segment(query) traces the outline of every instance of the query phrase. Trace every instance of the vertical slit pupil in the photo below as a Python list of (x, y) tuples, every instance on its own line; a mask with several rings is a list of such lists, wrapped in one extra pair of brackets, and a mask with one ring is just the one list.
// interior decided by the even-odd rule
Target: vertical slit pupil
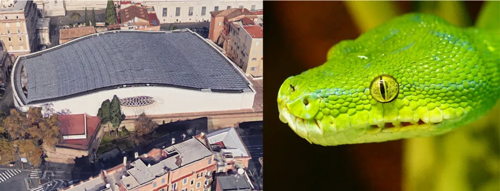
[(379, 84), (380, 88), (380, 92), (382, 96), (383, 99), (386, 100), (386, 93), (384, 84), (384, 80), (382, 79), (382, 75), (380, 78)]

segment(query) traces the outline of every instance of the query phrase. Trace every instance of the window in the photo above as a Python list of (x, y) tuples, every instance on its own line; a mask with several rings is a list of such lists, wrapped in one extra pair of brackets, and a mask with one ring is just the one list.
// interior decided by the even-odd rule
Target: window
[(11, 41), (11, 37), (9, 37), (8, 40)]
[(245, 7), (242, 5), (240, 5), (239, 8), (242, 9)]
[(251, 69), (250, 67), (251, 71), (255, 71), (256, 69), (256, 67), (251, 67)]
[(157, 183), (155, 182), (153, 182), (153, 187), (156, 187), (157, 185)]
[(180, 16), (181, 7), (180, 9), (180, 7), (176, 7), (176, 16)]
[(208, 164), (211, 164), (212, 160), (212, 158), (209, 158), (208, 160)]
[(227, 6), (227, 9), (231, 9), (231, 6)]
[(165, 179), (164, 176), (161, 180), (161, 183), (164, 184), (165, 183)]
[(207, 7), (203, 6), (201, 12), (202, 17), (203, 16), (206, 15), (206, 8)]
[(200, 182), (197, 182), (196, 187), (199, 188), (200, 186)]
[(177, 189), (177, 183), (173, 183), (175, 184), (172, 184), (172, 188), (173, 190)]
[(255, 11), (256, 6), (255, 5), (251, 5), (251, 11)]
[(164, 17), (168, 16), (167, 15), (167, 8), (163, 8), (162, 15)]
[(184, 178), (183, 181), (184, 186), (187, 182), (187, 178)]
[(192, 16), (193, 14), (193, 7), (189, 7), (189, 9), (188, 16)]
[(257, 59), (256, 58), (252, 58), (252, 61), (256, 61)]
[(19, 41), (22, 41), (22, 39), (23, 38), (19, 37)]
[(219, 10), (219, 6), (215, 6), (214, 9), (214, 11), (218, 11)]
[(190, 184), (193, 185), (194, 184), (194, 180), (191, 180)]

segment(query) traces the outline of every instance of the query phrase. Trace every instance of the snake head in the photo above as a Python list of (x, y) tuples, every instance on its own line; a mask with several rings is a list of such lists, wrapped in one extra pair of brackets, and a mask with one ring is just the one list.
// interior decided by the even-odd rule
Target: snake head
[(281, 121), (288, 124), (297, 134), (312, 143), (323, 145), (335, 145), (386, 141), (412, 137), (442, 134), (477, 118), (494, 105), (498, 97), (500, 82), (497, 59), (486, 60), (480, 43), (475, 42), (474, 36), (465, 30), (450, 25), (440, 18), (431, 15), (411, 14), (403, 16), (364, 34), (355, 40), (342, 41), (329, 50), (326, 63), (285, 80), (278, 91), (278, 106)]

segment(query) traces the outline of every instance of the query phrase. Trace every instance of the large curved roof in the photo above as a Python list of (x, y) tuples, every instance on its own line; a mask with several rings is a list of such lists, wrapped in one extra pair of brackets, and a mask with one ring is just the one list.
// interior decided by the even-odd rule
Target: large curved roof
[(250, 88), (241, 73), (236, 70), (227, 59), (201, 38), (191, 31), (177, 32), (146, 32), (118, 31), (92, 35), (48, 50), (20, 58), (19, 63), (25, 66), (28, 78), (28, 95), (26, 99), (27, 103), (44, 100), (56, 99), (105, 88), (116, 87), (127, 84), (153, 84), (198, 89), (210, 89), (214, 91), (243, 91)]

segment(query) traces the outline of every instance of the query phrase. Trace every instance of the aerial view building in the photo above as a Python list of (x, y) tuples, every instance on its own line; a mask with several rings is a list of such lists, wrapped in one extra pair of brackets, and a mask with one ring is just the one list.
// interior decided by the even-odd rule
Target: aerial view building
[(36, 4), (31, 1), (2, 0), (0, 3), (0, 39), (3, 43), (7, 52), (12, 55), (17, 56), (27, 54), (35, 50), (39, 43), (37, 32), (37, 18), (38, 20)]
[(80, 38), (70, 42), (32, 54), (20, 57), (14, 65), (12, 80), (15, 104), (20, 110), (25, 110), (29, 107), (45, 107), (50, 104), (51, 109), (56, 111), (67, 110), (71, 113), (85, 113), (89, 115), (96, 115), (101, 104), (105, 99), (110, 99), (115, 95), (121, 99), (122, 111), (125, 116), (137, 116), (142, 113), (153, 115), (210, 112), (238, 111), (252, 109), (255, 93), (252, 85), (228, 58), (192, 31), (159, 32), (117, 31), (96, 34)]

